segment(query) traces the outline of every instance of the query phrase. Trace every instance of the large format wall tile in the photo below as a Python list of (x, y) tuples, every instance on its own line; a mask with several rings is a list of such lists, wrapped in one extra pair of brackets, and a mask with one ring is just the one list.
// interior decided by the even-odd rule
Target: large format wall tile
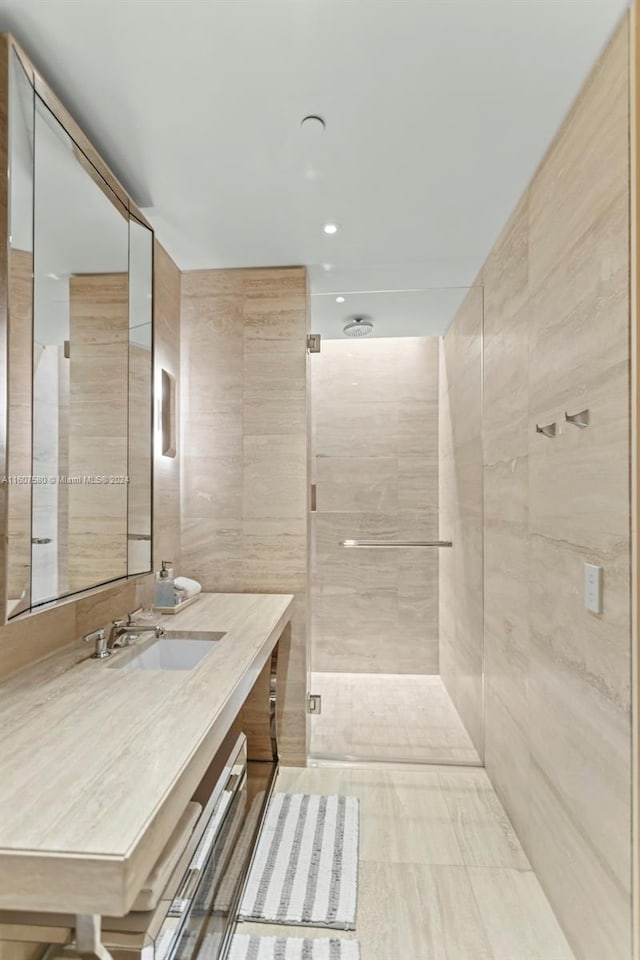
[(186, 573), (197, 571), (198, 577), (204, 588), (211, 592), (241, 592), (243, 585), (243, 524), (240, 516), (226, 519), (218, 517), (193, 517), (185, 513), (182, 517), (181, 525), (182, 547), (182, 560), (181, 569)]
[[(607, 871), (616, 877), (621, 887), (628, 890), (631, 852), (628, 831), (620, 830), (620, 823), (629, 823), (631, 790), (628, 746), (629, 724), (628, 715), (599, 690), (594, 676), (585, 675), (570, 653), (554, 647), (552, 638), (544, 634), (534, 620), (531, 641), (532, 650), (530, 696), (530, 712), (537, 719), (530, 731), (530, 748), (533, 760), (553, 784), (556, 793), (562, 798)], [(615, 810), (618, 816), (613, 818), (605, 812)]]
[(516, 313), (505, 318), (490, 314), (485, 304), (484, 344), (483, 411), (483, 452), (485, 463), (492, 465), (501, 462), (510, 462), (517, 457), (524, 457), (528, 454), (529, 428), (528, 405), (529, 375), (528, 336), (530, 328), (530, 309), (527, 303)]
[(572, 810), (537, 764), (532, 761), (530, 786), (531, 792), (530, 855), (532, 864), (573, 948), (577, 958), (627, 960), (631, 959), (631, 913), (628, 889), (621, 886), (603, 865)]
[[(631, 960), (631, 797), (629, 475), (629, 101), (628, 28), (626, 17), (592, 74), (483, 269), (485, 350), (484, 359), (485, 759), (487, 770), (579, 960)], [(604, 567), (604, 610), (598, 617), (584, 610), (584, 563)], [(591, 424), (584, 431), (564, 422), (564, 414), (589, 408)], [(536, 432), (536, 424), (558, 423), (558, 436), (551, 440)]]
[(484, 307), (483, 447), (484, 469), (484, 575), (485, 765), (524, 846), (528, 842), (530, 761), (528, 744), (529, 636), (529, 418), (528, 411), (530, 310), (528, 300), (528, 193), (516, 208), (482, 273), (485, 286)]
[(344, 539), (409, 540), (438, 538), (438, 342), (436, 338), (399, 338), (356, 342), (326, 341), (320, 354), (312, 357), (313, 476), (317, 487), (317, 509), (312, 518), (312, 654), (314, 671), (362, 673), (438, 673), (438, 553), (424, 549), (345, 549), (338, 544)]
[(338, 391), (332, 390), (320, 395), (322, 402), (317, 404), (316, 416), (315, 455), (320, 458), (358, 457), (363, 458), (377, 458), (394, 457), (398, 455), (398, 403), (394, 400), (349, 400), (345, 397), (335, 396)]
[(307, 315), (306, 270), (299, 268), (197, 271), (184, 274), (182, 291), (183, 443), (184, 456), (182, 502), (182, 572), (200, 580), (207, 591), (294, 593), (296, 598), (292, 626), (279, 662), (279, 738), (281, 758), (289, 764), (303, 764), (306, 758), (306, 704), (308, 544), (307, 359), (306, 349)]
[(611, 204), (621, 186), (629, 181), (629, 43), (627, 22), (617, 32), (601, 59), (592, 72), (579, 98), (541, 165), (532, 184), (530, 226), (531, 243), (537, 247), (537, 254), (530, 260), (530, 287), (534, 291), (558, 262), (564, 260), (571, 247)]
[(306, 432), (297, 436), (272, 434), (255, 436), (245, 435), (244, 441), (243, 502), (243, 514), (245, 518), (306, 518), (307, 496), (306, 474), (307, 468)]
[[(102, 449), (106, 439), (113, 458), (109, 462), (109, 474), (124, 476), (128, 474), (128, 366), (129, 362), (128, 277), (126, 273), (73, 275), (69, 281), (69, 336), (73, 346), (69, 362), (69, 408), (68, 463), (70, 476), (98, 475), (104, 463)], [(127, 575), (127, 487), (123, 486), (82, 485), (71, 485), (67, 491), (69, 588), (73, 591)], [(113, 393), (105, 410), (104, 395), (104, 378), (112, 384)], [(46, 590), (34, 599), (41, 600), (53, 592)]]
[(439, 533), (441, 539), (452, 541), (454, 547), (441, 549), (439, 584), (440, 632), (439, 652), (441, 677), (478, 752), (482, 753), (483, 563), (482, 443), (481, 432), (482, 389), (482, 289), (474, 286), (467, 295), (446, 336), (440, 341), (439, 414)]
[[(180, 414), (180, 369), (181, 275), (179, 270), (157, 241), (154, 247), (154, 354), (156, 383), (160, 370), (164, 369), (176, 379), (176, 429), (179, 430)], [(177, 566), (180, 561), (180, 487), (181, 443), (178, 435), (177, 454), (175, 458), (163, 457), (157, 450), (154, 457), (153, 541), (154, 557), (154, 570), (159, 570), (161, 559), (172, 559)]]
[(329, 513), (380, 512), (386, 514), (396, 513), (398, 508), (398, 462), (396, 457), (381, 457), (319, 458), (316, 463), (317, 507), (319, 513)]

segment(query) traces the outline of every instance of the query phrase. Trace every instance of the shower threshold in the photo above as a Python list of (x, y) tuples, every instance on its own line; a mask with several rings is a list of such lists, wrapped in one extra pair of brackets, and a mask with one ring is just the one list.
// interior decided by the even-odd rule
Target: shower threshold
[(412, 765), (434, 764), (465, 766), (482, 766), (482, 761), (439, 675), (312, 673), (312, 690), (322, 698), (322, 713), (311, 717), (310, 756), (311, 760)]

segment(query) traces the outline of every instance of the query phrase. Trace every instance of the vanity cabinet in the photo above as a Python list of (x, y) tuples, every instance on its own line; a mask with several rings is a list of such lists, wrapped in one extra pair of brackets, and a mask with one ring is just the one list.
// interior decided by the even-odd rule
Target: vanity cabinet
[[(195, 946), (209, 936), (208, 947), (222, 946), (277, 766), (277, 649), (292, 620), (292, 595), (202, 594), (196, 604), (165, 621), (186, 631), (220, 631), (224, 636), (192, 670), (125, 670), (112, 661), (128, 652), (120, 651), (107, 661), (94, 660), (73, 646), (20, 672), (0, 685), (0, 724), (11, 747), (0, 754), (0, 939), (55, 944), (57, 949), (107, 960), (112, 953), (143, 953), (148, 960), (195, 960)], [(197, 824), (164, 885), (165, 871), (158, 868), (191, 803), (199, 804)], [(158, 905), (148, 894), (162, 890)]]
[[(247, 737), (232, 731), (228, 735), (206, 773), (130, 911), (125, 917), (103, 917), (101, 923), (101, 943), (114, 960), (196, 960), (199, 956), (214, 960), (223, 957), (232, 932), (240, 894), (277, 770), (277, 760), (262, 762), (248, 760)], [(50, 941), (48, 960), (58, 957), (76, 958), (73, 916), (45, 914), (23, 914), (5, 911), (0, 913), (0, 933), (20, 930), (25, 939), (35, 942)]]

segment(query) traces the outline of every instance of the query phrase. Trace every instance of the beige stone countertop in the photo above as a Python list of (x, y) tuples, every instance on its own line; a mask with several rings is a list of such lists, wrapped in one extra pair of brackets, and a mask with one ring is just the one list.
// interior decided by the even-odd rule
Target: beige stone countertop
[(117, 657), (128, 654), (126, 648), (104, 661), (91, 659), (86, 645), (74, 645), (18, 673), (0, 685), (0, 908), (51, 912), (125, 915), (291, 616), (291, 595), (202, 594), (198, 601), (175, 616), (160, 617), (167, 629), (226, 631), (226, 635), (192, 670), (162, 671), (112, 669)]

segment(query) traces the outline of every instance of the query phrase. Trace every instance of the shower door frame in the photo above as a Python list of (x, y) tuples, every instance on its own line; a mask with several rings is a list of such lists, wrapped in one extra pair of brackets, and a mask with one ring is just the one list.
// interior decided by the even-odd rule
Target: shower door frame
[(640, 520), (640, 291), (640, 37), (640, 0), (635, 0), (630, 9), (629, 52), (630, 82), (629, 98), (630, 112), (630, 182), (631, 198), (630, 211), (631, 299), (630, 333), (631, 343), (630, 385), (631, 449), (630, 491), (631, 497), (631, 698), (632, 724), (632, 919), (633, 957), (640, 958), (640, 651), (639, 647), (640, 595), (639, 577), (640, 573), (640, 533), (638, 527)]
[[(314, 714), (309, 710), (306, 727), (307, 755), (310, 761), (321, 765), (346, 763), (385, 767), (412, 767), (447, 766), (471, 768), (485, 768), (485, 642), (484, 614), (485, 594), (484, 493), (484, 286), (480, 283), (474, 283), (468, 290), (479, 290), (480, 301), (479, 358), (480, 448), (481, 555), (482, 561), (481, 617), (479, 632), (481, 639), (480, 662), (480, 743), (475, 747), (479, 760), (438, 759), (435, 755), (426, 759), (400, 759), (361, 757), (346, 755), (323, 755), (312, 751), (312, 737)], [(308, 464), (309, 489), (308, 506), (308, 542), (309, 600), (307, 608), (307, 701), (308, 707), (314, 692), (312, 686), (314, 642), (312, 634), (314, 593), (313, 588), (313, 556), (315, 549), (315, 524), (317, 482), (316, 471), (314, 405), (317, 399), (313, 396), (311, 365), (314, 361), (313, 353), (321, 351), (308, 350), (307, 360)], [(419, 544), (426, 547), (447, 548), (455, 546), (449, 541), (435, 540)], [(364, 545), (364, 541), (344, 541), (342, 547)], [(417, 542), (401, 541), (404, 547), (417, 546)], [(399, 542), (384, 545), (391, 549), (401, 547)], [(367, 545), (373, 546), (372, 542), (366, 541)]]

